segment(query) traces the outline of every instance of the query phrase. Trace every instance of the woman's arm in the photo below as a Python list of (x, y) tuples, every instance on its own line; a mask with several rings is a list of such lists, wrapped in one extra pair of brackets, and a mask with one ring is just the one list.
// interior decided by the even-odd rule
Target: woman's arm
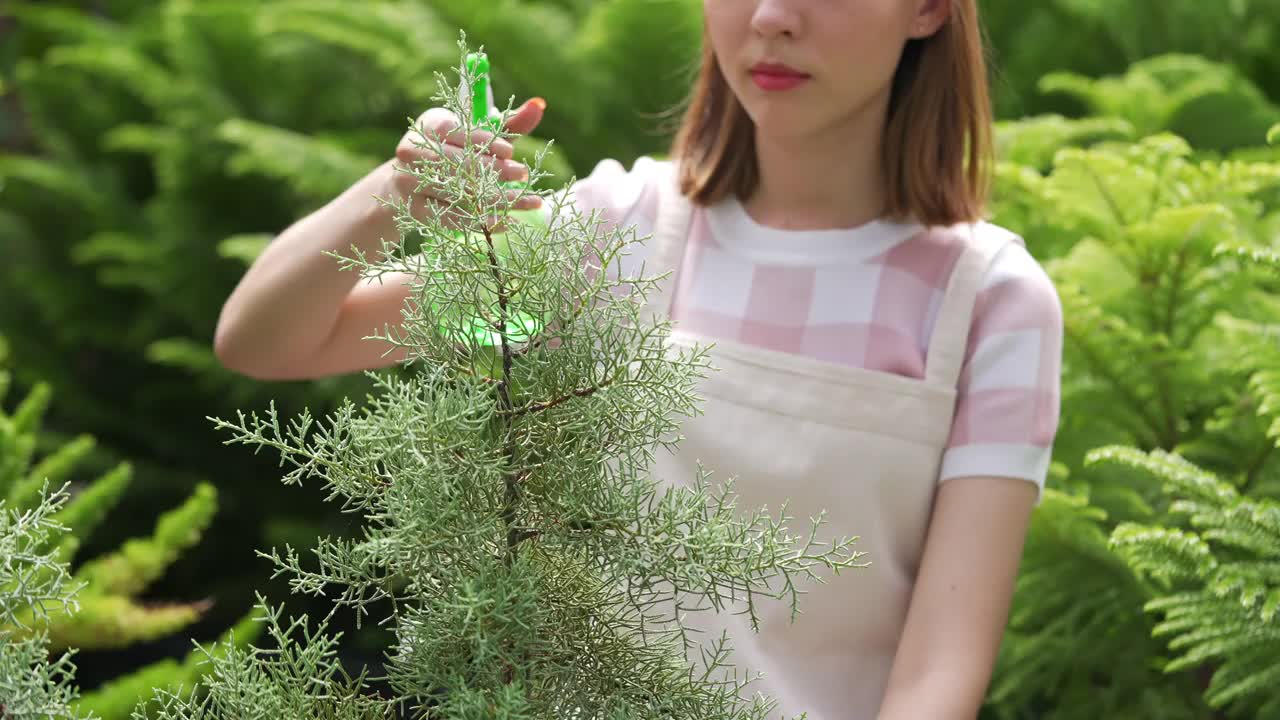
[(944, 481), (939, 488), (921, 564), (903, 632), (878, 720), (974, 720), (982, 705), (1006, 624), (1028, 525), (1039, 487), (1024, 479), (992, 477), (962, 477)]
[[(356, 287), (359, 279), (355, 272), (341, 272), (337, 260), (325, 252), (350, 253), (352, 244), (373, 257), (383, 238), (394, 239), (397, 231), (391, 212), (374, 198), (389, 189), (394, 160), (382, 164), (336, 198), (284, 230), (263, 250), (222, 307), (215, 335), (215, 352), (227, 368), (260, 379), (296, 379), (373, 366), (380, 352), (365, 341), (362, 347), (349, 342), (336, 343), (342, 358), (325, 358), (326, 348), (334, 338), (355, 339), (368, 335), (378, 321), (392, 321), (405, 297), (404, 289), (386, 285)], [(389, 357), (380, 365), (395, 362)]]
[[(215, 333), (215, 353), (226, 368), (260, 379), (292, 379), (313, 378), (390, 365), (404, 358), (405, 352), (385, 342), (362, 339), (401, 322), (401, 310), (408, 295), (403, 277), (388, 276), (382, 283), (361, 283), (357, 273), (340, 269), (338, 261), (326, 252), (349, 256), (354, 245), (370, 257), (377, 257), (383, 239), (399, 239), (394, 214), (380, 199), (404, 198), (415, 190), (416, 179), (396, 169), (396, 163), (410, 163), (432, 154), (419, 146), (417, 130), (411, 130), (402, 137), (394, 159), (384, 162), (329, 203), (291, 225), (276, 237), (255, 261), (224, 304)], [(461, 154), (465, 139), (456, 118), (444, 108), (431, 108), (414, 125), (447, 139), (446, 151)], [(501, 180), (519, 180), (528, 173), (524, 166), (514, 161), (512, 144), (498, 138), (490, 149)], [(507, 129), (520, 134), (528, 133), (541, 119), (544, 106), (541, 101), (529, 101), (507, 121)], [(516, 209), (528, 209), (539, 206), (538, 197), (521, 198)], [(476, 129), (472, 141), (483, 142), (492, 135)], [(430, 190), (414, 203), (425, 212)]]

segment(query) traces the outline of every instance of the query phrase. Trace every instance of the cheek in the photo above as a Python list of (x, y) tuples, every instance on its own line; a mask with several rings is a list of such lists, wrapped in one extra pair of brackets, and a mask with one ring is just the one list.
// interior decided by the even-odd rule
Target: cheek
[(847, 86), (862, 88), (880, 85), (890, 79), (897, 67), (906, 39), (897, 17), (887, 13), (849, 14), (839, 22), (830, 23), (823, 28), (820, 41), (825, 50), (824, 54), (829, 60), (829, 66), (835, 69), (834, 79), (847, 82)]
[(727, 2), (723, 0), (705, 0), (704, 5), (704, 21), (711, 46), (719, 58), (731, 58), (735, 49), (749, 36), (750, 26), (750, 3), (736, 2)]

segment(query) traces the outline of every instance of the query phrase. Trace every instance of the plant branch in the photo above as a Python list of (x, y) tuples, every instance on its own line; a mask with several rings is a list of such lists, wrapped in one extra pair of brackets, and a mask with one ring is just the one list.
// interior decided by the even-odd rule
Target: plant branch
[(589, 396), (612, 384), (615, 378), (608, 378), (597, 385), (590, 387), (576, 389), (567, 394), (545, 402), (534, 403), (518, 409), (510, 410), (507, 414), (512, 417), (546, 410), (559, 405), (574, 398), (585, 397)]
[[(510, 393), (512, 360), (512, 353), (507, 331), (508, 311), (508, 297), (500, 263), (498, 259), (492, 234), (485, 226), (482, 230), (486, 241), (486, 251), (491, 272), (495, 280), (498, 300), (498, 333), (500, 340), (502, 359), (502, 377), (497, 385), (499, 414), (507, 418), (511, 417), (512, 402)], [(508, 565), (514, 562), (519, 534), (515, 526), (516, 505), (519, 499), (518, 477), (516, 471), (509, 469), (505, 479), (505, 492), (502, 516), (507, 528), (507, 549), (505, 560)], [(510, 468), (514, 461), (515, 447), (508, 428), (504, 442), (504, 455)]]

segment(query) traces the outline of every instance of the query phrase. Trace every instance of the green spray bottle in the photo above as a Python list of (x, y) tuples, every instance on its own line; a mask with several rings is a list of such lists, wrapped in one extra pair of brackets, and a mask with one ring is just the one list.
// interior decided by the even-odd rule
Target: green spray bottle
[[(471, 119), (474, 127), (494, 132), (500, 129), (504, 121), (503, 113), (494, 105), (490, 77), (490, 65), (487, 55), (481, 51), (467, 54), (465, 59), (467, 74), (471, 79), (469, 98)], [(507, 319), (506, 329), (509, 342), (524, 342), (536, 336), (543, 328), (542, 320), (523, 313), (515, 313)], [(477, 346), (495, 348), (501, 345), (501, 334), (484, 318), (472, 318), (464, 324), (463, 331)], [(509, 211), (506, 221), (507, 226), (514, 222), (545, 226), (546, 220), (541, 210)], [(505, 238), (500, 234), (494, 237), (495, 252), (501, 261), (509, 252)], [(507, 181), (502, 186), (510, 188), (522, 188), (527, 184), (520, 181)], [(497, 316), (498, 302), (496, 296), (489, 299), (493, 317)], [(469, 240), (482, 248), (485, 244), (485, 240), (473, 233)], [(466, 239), (467, 235), (460, 231), (455, 236)], [(443, 326), (441, 331), (456, 332), (456, 327), (446, 330)]]

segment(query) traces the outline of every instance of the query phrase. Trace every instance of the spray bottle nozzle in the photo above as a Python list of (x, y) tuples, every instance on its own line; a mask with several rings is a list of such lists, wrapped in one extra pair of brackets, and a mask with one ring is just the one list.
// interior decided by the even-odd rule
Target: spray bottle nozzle
[[(472, 52), (465, 57), (465, 67), (470, 80), (468, 101), (472, 126), (496, 133), (504, 126), (504, 114), (496, 107), (490, 79), (491, 66), (487, 55), (482, 52)], [(508, 339), (526, 341), (541, 331), (543, 324), (540, 319), (518, 312), (508, 318), (507, 329)], [(501, 337), (488, 322), (478, 318), (469, 320), (467, 331), (479, 345), (494, 347), (500, 343)], [(514, 211), (508, 214), (508, 222), (541, 223), (543, 218), (538, 211)], [(504, 257), (509, 253), (506, 238), (496, 237), (499, 255)], [(519, 181), (502, 182), (504, 187), (519, 188), (527, 187), (527, 183)]]
[(466, 55), (466, 67), (471, 81), (470, 103), (472, 123), (491, 131), (497, 131), (502, 125), (503, 115), (495, 106), (489, 74), (490, 64), (486, 54), (481, 51)]

